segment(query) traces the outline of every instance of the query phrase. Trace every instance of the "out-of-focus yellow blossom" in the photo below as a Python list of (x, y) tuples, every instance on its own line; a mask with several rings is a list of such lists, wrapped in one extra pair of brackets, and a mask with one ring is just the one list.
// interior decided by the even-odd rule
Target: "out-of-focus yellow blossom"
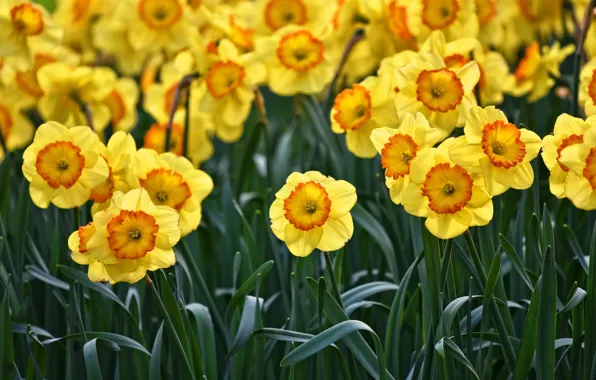
[(191, 162), (183, 157), (178, 157), (170, 152), (159, 155), (154, 150), (140, 149), (136, 155), (134, 169), (142, 187), (147, 190), (154, 204), (168, 206), (176, 210), (180, 215), (180, 225), (181, 235), (185, 236), (198, 228), (202, 217), (201, 201), (213, 190), (213, 181), (206, 173), (195, 168)]
[(136, 152), (136, 145), (134, 140), (130, 134), (120, 131), (114, 134), (110, 139), (107, 146), (101, 145), (99, 151), (101, 159), (105, 160), (109, 170), (108, 178), (103, 182), (93, 188), (89, 199), (95, 203), (92, 209), (93, 214), (108, 207), (115, 191), (128, 192), (130, 189), (139, 187), (139, 182), (133, 173), (132, 166)]
[(418, 55), (424, 60), (417, 60), (403, 67), (396, 70), (396, 82), (399, 90), (395, 102), (400, 120), (407, 113), (421, 112), (428, 120), (431, 126), (441, 130), (445, 139), (452, 132), (455, 127), (462, 126), (468, 109), (477, 103), (472, 92), (478, 82), (480, 73), (477, 63), (472, 61), (457, 69), (450, 69), (446, 67), (444, 62), (435, 52), (425, 51)]
[(47, 208), (51, 203), (60, 208), (71, 208), (78, 207), (88, 201), (93, 188), (106, 180), (109, 175), (109, 169), (105, 161), (99, 155), (100, 144), (98, 136), (88, 127), (74, 127), (69, 129), (58, 123), (51, 121), (42, 125), (37, 129), (33, 142), (25, 151), (23, 157), (23, 174), (30, 183), (30, 194), (33, 201), (39, 208)]
[[(118, 20), (106, 16), (101, 18), (91, 28), (93, 35), (93, 43), (96, 48), (101, 51), (101, 54), (112, 56), (115, 60), (116, 67), (125, 75), (137, 75), (142, 71), (149, 59), (150, 55), (149, 51), (142, 51), (136, 50), (129, 40), (129, 29), (128, 25)], [(159, 65), (162, 65), (160, 60)]]
[(445, 66), (450, 69), (458, 69), (462, 67), (466, 64), (471, 61), (471, 52), (478, 46), (478, 41), (474, 38), (461, 38), (447, 42), (444, 32), (439, 31), (433, 31), (420, 47), (420, 51), (430, 51), (435, 53), (445, 62)]
[(299, 94), (312, 94), (319, 93), (331, 81), (336, 66), (331, 60), (324, 39), (327, 32), (309, 29), (292, 25), (278, 30), (274, 35), (256, 40), (256, 51), (258, 55), (264, 57), (268, 72), (268, 83), (271, 90), (278, 95), (289, 96)]
[(538, 155), (541, 145), (541, 138), (533, 132), (526, 129), (520, 129), (513, 124), (509, 123), (504, 113), (492, 106), (485, 108), (474, 107), (469, 111), (464, 129), (465, 135), (455, 139), (450, 146), (449, 153), (451, 160), (473, 174), (481, 173), (487, 191), (492, 197), (501, 194), (510, 188), (519, 189), (528, 189), (534, 181), (534, 173), (530, 162)]
[[(0, 133), (4, 141), (9, 152), (18, 149), (25, 147), (32, 139), (34, 132), (34, 128), (32, 124), (22, 112), (23, 108), (22, 99), (19, 99), (19, 95), (11, 91), (0, 86)], [(6, 154), (0, 145), (0, 163), (2, 162)]]
[(97, 213), (93, 217), (93, 224), (95, 231), (86, 243), (87, 255), (103, 264), (110, 283), (123, 282), (134, 283), (142, 279), (148, 270), (153, 271), (175, 265), (176, 259), (172, 247), (180, 240), (179, 216), (175, 209), (165, 206), (155, 206), (145, 189), (134, 189), (127, 193), (118, 192), (114, 194), (113, 201), (108, 209)]
[(71, 234), (68, 240), (68, 246), (71, 251), (71, 256), (72, 260), (81, 265), (88, 265), (88, 275), (89, 279), (95, 282), (100, 282), (109, 281), (110, 279), (103, 264), (90, 256), (87, 244), (96, 231), (94, 223), (90, 222), (89, 224), (81, 227), (76, 231)]
[[(156, 82), (150, 85), (146, 90), (143, 106), (146, 111), (159, 123), (163, 123), (169, 120), (170, 113), (175, 101), (175, 96), (178, 85), (184, 74), (177, 67), (176, 63), (171, 61), (161, 67), (160, 74), (160, 82)], [(175, 122), (183, 123), (185, 112), (184, 104), (187, 98), (181, 98), (176, 110), (174, 117)]]
[(504, 29), (503, 24), (507, 21), (506, 14), (503, 8), (507, 7), (505, 0), (475, 0), (476, 10), (479, 26), (479, 31), (478, 40), (484, 45), (490, 46), (488, 45), (498, 46), (503, 43), (504, 33)]
[(561, 49), (559, 42), (555, 42), (551, 47), (543, 45), (541, 53), (539, 42), (535, 42), (526, 48), (525, 55), (517, 66), (513, 74), (508, 76), (505, 82), (506, 91), (512, 95), (518, 97), (528, 95), (528, 102), (534, 102), (545, 96), (553, 86), (555, 81), (552, 77), (559, 78), (560, 76), (559, 67), (563, 60), (574, 52), (574, 45), (567, 45)]
[(329, 47), (331, 57), (333, 61), (338, 62), (342, 59), (347, 45), (353, 37), (355, 32), (360, 29), (365, 30), (363, 38), (357, 43), (353, 47), (343, 68), (342, 75), (343, 82), (338, 82), (338, 86), (346, 87), (343, 84), (351, 84), (372, 73), (377, 66), (381, 56), (373, 52), (372, 46), (372, 42), (375, 41), (371, 36), (371, 31), (366, 29), (367, 25), (374, 26), (362, 12), (360, 0), (337, 0), (337, 6), (332, 19), (333, 31), (330, 38), (332, 42)]
[(305, 0), (257, 0), (255, 6), (255, 30), (258, 35), (266, 35), (271, 34), (289, 25), (295, 25), (310, 29), (331, 23), (336, 5), (335, 1)]
[(189, 46), (189, 39), (195, 32), (192, 26), (189, 8), (185, 1), (179, 0), (121, 0), (114, 11), (114, 21), (122, 23), (128, 27), (127, 39), (134, 50), (144, 52), (158, 52), (164, 50), (169, 53), (175, 53)]
[[(254, 3), (249, 1), (243, 1), (233, 7), (221, 5), (217, 8), (217, 12), (213, 13), (205, 6), (200, 7), (201, 12), (212, 26), (220, 32), (222, 36), (218, 36), (217, 40), (226, 38), (233, 42), (241, 52), (247, 52), (253, 50), (255, 34), (254, 25)], [(216, 36), (208, 36), (212, 38)]]
[(562, 36), (563, 32), (563, 20), (562, 13), (564, 8), (563, 5), (564, 0), (515, 0), (519, 9), (522, 20), (516, 27), (520, 27), (527, 26), (531, 27), (535, 38), (539, 37), (543, 39), (550, 37), (554, 35), (558, 36)]
[(417, 0), (410, 2), (408, 9), (408, 19), (409, 25), (416, 25), (419, 30), (416, 34), (419, 41), (424, 41), (434, 31), (442, 31), (448, 41), (466, 37), (477, 37), (479, 29), (478, 19), (476, 13), (475, 0)]
[(568, 167), (561, 163), (562, 152), (571, 146), (583, 143), (584, 139), (584, 135), (588, 130), (596, 128), (596, 117), (590, 117), (584, 121), (583, 119), (573, 117), (567, 114), (562, 114), (557, 118), (552, 135), (548, 135), (544, 137), (542, 147), (542, 157), (545, 164), (550, 172), (549, 183), (551, 192), (558, 198), (563, 198), (567, 196), (565, 190), (570, 177), (574, 177), (573, 172), (570, 173)]
[(301, 257), (308, 256), (315, 248), (324, 251), (334, 251), (342, 248), (351, 237), (354, 229), (353, 222), (350, 211), (355, 204), (357, 199), (355, 188), (346, 181), (333, 179), (315, 171), (311, 171), (304, 173), (293, 172), (287, 179), (286, 183), (276, 194), (276, 198), (270, 208), (271, 228), (276, 237), (285, 242), (289, 250), (293, 255)]
[(266, 77), (266, 69), (263, 63), (257, 60), (253, 53), (239, 55), (235, 46), (228, 40), (222, 40), (218, 47), (218, 60), (209, 67), (198, 87), (191, 91), (197, 91), (196, 98), (198, 102), (198, 110), (212, 115), (216, 136), (225, 142), (235, 142), (241, 137), (244, 129), (244, 123), (248, 117), (254, 98), (254, 87), (264, 81)]
[(137, 120), (137, 112), (136, 108), (139, 97), (139, 90), (135, 81), (130, 78), (120, 78), (115, 81), (112, 91), (102, 100), (108, 107), (110, 112), (112, 125), (115, 131), (123, 131), (128, 132), (133, 128)]
[(394, 101), (395, 93), (392, 87), (392, 78), (387, 75), (380, 77), (368, 77), (359, 84), (354, 84), (352, 88), (343, 90), (335, 99), (330, 115), (331, 123), (331, 128), (334, 133), (341, 134), (345, 133), (348, 150), (358, 157), (365, 158), (373, 158), (377, 152), (371, 140), (371, 132), (377, 128), (384, 127), (397, 127), (398, 121)]
[(493, 51), (484, 51), (483, 46), (479, 45), (474, 51), (474, 59), (478, 64), (480, 71), (480, 76), (478, 84), (480, 91), (478, 102), (483, 106), (490, 105), (497, 105), (502, 103), (504, 98), (504, 91), (503, 78), (506, 78), (509, 73), (509, 68), (504, 58), (500, 53)]
[(412, 22), (411, 13), (414, 5), (412, 1), (402, 0), (360, 0), (359, 3), (362, 15), (368, 22), (366, 24), (366, 33), (367, 39), (370, 43), (373, 54), (379, 59), (381, 59), (404, 50), (417, 50), (418, 42), (416, 37), (420, 32), (420, 24)]
[(591, 116), (596, 114), (596, 58), (592, 58), (582, 69), (580, 75), (579, 102), (581, 106), (583, 106), (586, 116)]
[(110, 109), (103, 101), (111, 91), (116, 77), (112, 70), (104, 67), (94, 68), (84, 66), (74, 67), (62, 62), (54, 62), (41, 67), (37, 73), (38, 84), (43, 93), (38, 103), (38, 109), (44, 120), (54, 120), (67, 126), (84, 125), (88, 124), (81, 104), (85, 104), (89, 109), (93, 120), (93, 126), (96, 132), (101, 133), (110, 119)]
[(398, 129), (386, 128), (375, 129), (371, 134), (371, 139), (377, 152), (381, 155), (381, 163), (384, 170), (385, 168), (385, 182), (390, 191), (390, 195), (393, 202), (400, 205), (404, 188), (410, 184), (410, 166), (411, 162), (423, 149), (432, 147), (441, 140), (442, 136), (441, 132), (435, 128), (431, 128), (428, 122), (422, 114), (418, 113), (414, 116), (413, 114), (407, 114)]
[(428, 148), (420, 151), (410, 164), (410, 184), (404, 189), (401, 200), (406, 212), (412, 215), (426, 218), (425, 225), (432, 234), (442, 239), (450, 239), (460, 235), (471, 226), (482, 226), (488, 224), (493, 216), (493, 206), (491, 198), (484, 187), (484, 182), (481, 176), (474, 176), (462, 167), (453, 163), (449, 158), (450, 145), (455, 140), (451, 138), (446, 140), (437, 148)]
[(596, 209), (596, 128), (594, 128), (594, 121), (590, 120), (591, 127), (583, 133), (583, 142), (573, 144), (562, 149), (560, 153), (559, 164), (569, 169), (565, 182), (565, 196), (571, 200), (575, 207), (585, 210), (592, 210)]
[(0, 4), (0, 39), (2, 42), (0, 45), (0, 56), (5, 57), (6, 61), (19, 70), (24, 70), (29, 69), (32, 65), (31, 48), (35, 43), (40, 43), (52, 46), (56, 46), (60, 43), (63, 33), (61, 29), (53, 23), (51, 16), (43, 6), (28, 1), (16, 0), (3, 0)]
[[(144, 137), (144, 147), (156, 151), (157, 153), (161, 153), (165, 152), (165, 145), (168, 122), (164, 123), (156, 123), (150, 126)], [(183, 154), (184, 134), (183, 126), (177, 123), (172, 123), (170, 130), (170, 139), (169, 152), (179, 156)]]
[(91, 27), (94, 21), (107, 11), (113, 9), (116, 0), (62, 0), (57, 2), (57, 6), (53, 15), (54, 21), (64, 30), (63, 44), (80, 53), (83, 57), (83, 62), (91, 62), (95, 57), (97, 53), (93, 50)]

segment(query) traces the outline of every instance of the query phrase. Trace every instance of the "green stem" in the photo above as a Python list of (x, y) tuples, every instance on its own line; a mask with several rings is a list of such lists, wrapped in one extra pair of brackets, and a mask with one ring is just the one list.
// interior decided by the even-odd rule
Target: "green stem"
[(338, 285), (333, 268), (333, 266), (328, 252), (322, 251), (323, 255), (325, 259), (327, 272), (328, 272), (330, 280), (332, 284), (332, 289), (335, 297), (338, 303), (343, 310), (343, 303), (341, 297), (341, 293), (340, 293)]
[[(168, 111), (170, 112), (168, 122), (166, 127), (165, 146), (165, 152), (169, 152), (171, 139), (171, 130), (173, 122), (174, 117), (179, 105), (181, 98), (182, 91), (185, 91), (189, 87), (192, 82), (198, 75), (194, 73), (193, 74), (189, 74), (182, 77), (177, 86), (175, 91), (174, 98), (171, 109)], [(182, 145), (185, 146), (186, 136), (187, 132), (185, 130), (185, 140)], [(187, 96), (187, 104), (189, 100), (189, 96)], [(185, 118), (185, 123), (189, 120)], [(188, 111), (187, 114), (188, 117)]]
[(197, 282), (199, 289), (206, 299), (207, 303), (215, 322), (216, 330), (218, 332), (224, 343), (225, 351), (228, 351), (227, 342), (227, 336), (225, 326), (219, 312), (199, 269), (196, 264), (186, 244), (182, 239), (178, 245), (180, 247), (180, 251), (190, 270), (193, 277)]
[[(503, 352), (506, 364), (511, 372), (513, 371), (516, 361), (516, 355), (499, 308), (498, 307), (494, 296), (491, 296), (490, 307), (491, 307), (493, 322), (498, 333), (501, 336)], [(487, 277), (485, 272), (477, 250), (474, 244), (471, 233), (467, 230), (464, 234), (465, 239), (475, 268), (478, 273), (479, 279), (478, 283), (483, 293), (484, 293), (484, 285), (487, 281)]]

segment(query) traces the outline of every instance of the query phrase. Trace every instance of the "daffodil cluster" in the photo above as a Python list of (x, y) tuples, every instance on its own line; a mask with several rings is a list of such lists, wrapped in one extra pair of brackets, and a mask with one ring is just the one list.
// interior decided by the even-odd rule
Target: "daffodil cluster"
[(89, 276), (93, 281), (135, 282), (142, 278), (147, 270), (154, 270), (174, 265), (175, 258), (172, 248), (180, 238), (197, 229), (202, 217), (201, 201), (212, 191), (213, 182), (205, 172), (195, 168), (188, 159), (169, 153), (159, 154), (153, 150), (143, 148), (138, 150), (131, 135), (121, 131), (115, 133), (105, 146), (88, 126), (66, 127), (56, 122), (49, 122), (40, 126), (36, 132), (33, 142), (24, 153), (23, 173), (30, 184), (30, 194), (33, 201), (39, 208), (47, 208), (51, 203), (60, 208), (76, 208), (90, 201), (94, 202), (92, 209), (93, 220), (89, 225), (81, 227), (69, 238), (69, 246), (73, 253), (72, 259), (80, 264), (89, 265)]

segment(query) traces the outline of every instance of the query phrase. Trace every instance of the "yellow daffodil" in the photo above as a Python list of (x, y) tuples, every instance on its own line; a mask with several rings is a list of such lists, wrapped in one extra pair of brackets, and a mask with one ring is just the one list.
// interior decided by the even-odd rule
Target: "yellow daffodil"
[(57, 46), (62, 38), (62, 30), (53, 23), (50, 15), (43, 6), (28, 1), (16, 0), (3, 0), (0, 4), (0, 39), (2, 42), (0, 45), (0, 57), (4, 57), (14, 66), (19, 70), (24, 70), (28, 69), (32, 66), (31, 53), (31, 45), (41, 43), (52, 46)]
[(258, 55), (264, 57), (268, 72), (268, 83), (271, 90), (278, 95), (289, 96), (299, 94), (313, 94), (321, 92), (332, 79), (335, 67), (330, 58), (326, 44), (323, 38), (326, 32), (308, 29), (291, 25), (278, 30), (273, 36), (256, 40), (256, 51)]
[[(25, 147), (32, 139), (34, 132), (34, 128), (32, 124), (22, 112), (23, 108), (23, 103), (18, 99), (18, 95), (7, 89), (0, 87), (0, 133), (4, 141), (9, 152)], [(6, 153), (0, 145), (0, 164), (6, 155)]]
[(137, 112), (136, 108), (139, 97), (139, 90), (135, 81), (130, 78), (119, 78), (114, 82), (112, 91), (103, 99), (103, 103), (108, 106), (111, 116), (111, 123), (115, 131), (123, 131), (128, 132), (133, 128), (137, 120)]
[(212, 115), (216, 136), (225, 142), (235, 142), (241, 137), (244, 127), (244, 123), (248, 117), (254, 98), (254, 86), (264, 82), (266, 75), (265, 65), (256, 60), (254, 54), (250, 53), (239, 55), (236, 47), (228, 40), (222, 40), (218, 46), (218, 59), (207, 70), (197, 89), (196, 99), (199, 102), (197, 106), (199, 110)]
[(596, 114), (596, 58), (592, 58), (582, 69), (580, 75), (579, 103), (583, 106), (586, 116), (591, 116)]
[(534, 37), (548, 38), (554, 35), (558, 36), (562, 36), (564, 28), (563, 26), (564, 18), (562, 17), (564, 0), (517, 0), (515, 5), (519, 6), (519, 13), (522, 19), (518, 26), (527, 25), (531, 27)]
[(153, 271), (175, 265), (176, 259), (172, 247), (180, 240), (179, 215), (174, 209), (166, 206), (154, 205), (147, 191), (143, 189), (134, 189), (127, 193), (116, 192), (109, 208), (94, 215), (93, 224), (95, 231), (86, 243), (87, 255), (101, 263), (104, 267), (110, 283), (123, 282), (134, 283), (142, 279), (148, 270)]
[(553, 77), (560, 78), (559, 66), (565, 58), (574, 52), (574, 45), (568, 45), (561, 49), (559, 42), (555, 42), (551, 47), (543, 46), (541, 52), (539, 43), (535, 42), (526, 48), (525, 55), (517, 66), (514, 73), (506, 78), (505, 85), (507, 92), (514, 96), (519, 97), (528, 95), (528, 102), (534, 102), (545, 96), (555, 84)]
[(585, 210), (592, 210), (596, 209), (596, 128), (594, 128), (594, 121), (590, 120), (591, 127), (583, 133), (583, 142), (573, 144), (562, 149), (560, 153), (559, 164), (568, 168), (567, 177), (565, 181), (565, 195), (577, 208)]
[(92, 209), (92, 214), (107, 208), (115, 191), (127, 192), (131, 189), (140, 187), (139, 182), (133, 172), (132, 167), (136, 152), (136, 145), (132, 136), (125, 132), (119, 131), (114, 134), (110, 139), (107, 146), (101, 145), (99, 151), (101, 159), (105, 160), (109, 170), (109, 176), (104, 182), (94, 187), (89, 198), (95, 203)]
[(104, 54), (112, 56), (119, 71), (126, 75), (138, 75), (142, 71), (150, 56), (151, 51), (139, 51), (135, 49), (129, 40), (128, 35), (129, 29), (126, 23), (116, 20), (112, 17), (101, 17), (91, 28), (93, 36), (93, 45)]
[(246, 1), (244, 1), (234, 6), (219, 5), (216, 13), (211, 12), (206, 5), (200, 6), (200, 13), (205, 16), (207, 20), (221, 35), (213, 36), (209, 36), (218, 40), (225, 39), (229, 39), (240, 51), (245, 52), (252, 51), (254, 48), (255, 31), (254, 26), (254, 3)]
[[(569, 168), (561, 162), (562, 152), (571, 146), (583, 143), (584, 139), (584, 135), (588, 130), (596, 128), (596, 117), (590, 117), (584, 121), (583, 119), (573, 117), (567, 114), (562, 114), (557, 118), (552, 135), (548, 135), (544, 137), (542, 147), (542, 157), (545, 164), (550, 172), (549, 183), (551, 192), (558, 198), (563, 198), (567, 196), (565, 190), (570, 177), (574, 177), (573, 173), (569, 171)], [(571, 189), (574, 186), (570, 185)]]
[(72, 208), (81, 206), (89, 199), (92, 189), (106, 180), (109, 175), (109, 169), (105, 161), (99, 155), (100, 144), (98, 136), (88, 127), (74, 127), (69, 129), (57, 122), (47, 122), (37, 129), (33, 142), (25, 151), (23, 157), (23, 174), (30, 183), (30, 194), (33, 201), (39, 208), (47, 208), (51, 203), (60, 208)]
[(385, 171), (385, 181), (386, 185), (390, 190), (390, 195), (393, 202), (400, 205), (404, 188), (408, 186), (410, 182), (410, 163), (423, 149), (431, 147), (441, 140), (442, 136), (441, 132), (437, 129), (431, 128), (428, 122), (422, 114), (418, 113), (416, 115), (410, 114), (406, 115), (398, 129), (386, 128), (375, 129), (371, 134), (371, 140), (376, 150), (381, 156), (381, 161), (382, 167)]
[(31, 49), (32, 57), (32, 66), (26, 70), (14, 70), (11, 76), (13, 81), (27, 106), (34, 106), (42, 96), (43, 92), (38, 83), (37, 74), (40, 68), (50, 63), (61, 61), (73, 66), (77, 66), (80, 60), (78, 55), (69, 49), (63, 46), (49, 46), (41, 44), (33, 44)]
[(530, 162), (538, 155), (541, 145), (541, 138), (533, 132), (526, 129), (520, 129), (513, 124), (509, 123), (504, 113), (493, 106), (484, 108), (474, 107), (469, 111), (464, 129), (465, 135), (455, 139), (450, 146), (449, 153), (451, 160), (473, 174), (482, 174), (487, 192), (492, 196), (501, 194), (510, 188), (519, 189), (528, 189), (534, 181), (534, 173)]
[(419, 24), (413, 23), (411, 17), (413, 2), (405, 0), (359, 0), (360, 8), (354, 11), (356, 15), (363, 14), (360, 17), (369, 21), (365, 24), (367, 40), (370, 42), (373, 54), (380, 59), (384, 58), (404, 50), (417, 50), (418, 42), (416, 37), (420, 32)]
[(146, 189), (152, 200), (157, 205), (168, 206), (176, 210), (180, 215), (180, 228), (182, 237), (197, 229), (202, 217), (201, 201), (214, 189), (212, 179), (204, 172), (195, 168), (191, 162), (183, 157), (177, 157), (171, 153), (166, 153), (159, 155), (154, 150), (140, 149), (136, 155), (134, 170), (140, 181), (141, 186)]
[(93, 68), (84, 66), (74, 67), (62, 62), (54, 62), (41, 67), (37, 73), (38, 84), (43, 93), (38, 104), (38, 109), (43, 119), (56, 121), (67, 126), (84, 125), (89, 124), (81, 105), (85, 104), (89, 109), (92, 116), (93, 126), (96, 131), (101, 133), (111, 118), (109, 107), (104, 103), (104, 99), (112, 90), (116, 77), (112, 70), (104, 67), (100, 68)]
[(68, 240), (68, 245), (71, 252), (71, 256), (72, 260), (81, 265), (88, 265), (88, 275), (89, 279), (95, 282), (100, 282), (109, 281), (110, 279), (103, 264), (90, 256), (87, 245), (92, 236), (95, 234), (96, 230), (94, 223), (90, 222), (89, 224), (81, 227), (76, 231), (71, 234)]
[(363, 158), (373, 158), (377, 152), (371, 141), (371, 132), (377, 128), (388, 126), (397, 127), (398, 121), (394, 101), (394, 92), (391, 86), (392, 78), (387, 75), (382, 77), (369, 77), (359, 84), (355, 84), (352, 88), (343, 90), (335, 99), (330, 117), (331, 121), (331, 128), (334, 133), (341, 134), (345, 133), (348, 150), (357, 156)]
[(509, 68), (504, 58), (500, 53), (493, 51), (484, 51), (484, 47), (480, 45), (474, 51), (474, 59), (478, 64), (480, 71), (480, 76), (478, 84), (480, 91), (478, 102), (483, 106), (492, 105), (497, 105), (502, 103), (504, 98), (504, 91), (503, 78), (506, 78), (509, 73)]
[(114, 21), (126, 25), (128, 29), (126, 38), (134, 50), (144, 52), (157, 52), (163, 50), (169, 53), (174, 53), (188, 47), (190, 36), (195, 33), (192, 27), (188, 5), (183, 0), (124, 0), (119, 2), (113, 16)]
[(276, 237), (285, 242), (289, 250), (293, 255), (301, 257), (308, 256), (315, 248), (324, 251), (334, 251), (342, 248), (351, 237), (354, 229), (353, 222), (350, 211), (355, 204), (357, 199), (355, 188), (348, 182), (327, 177), (317, 171), (311, 171), (304, 173), (293, 172), (287, 179), (286, 183), (276, 194), (276, 198), (270, 208), (271, 228)]
[(507, 21), (506, 14), (503, 8), (507, 6), (504, 1), (492, 0), (475, 0), (476, 12), (479, 24), (479, 32), (478, 39), (483, 45), (490, 46), (488, 45), (498, 46), (503, 43), (504, 33), (504, 28), (503, 24)]
[(449, 158), (449, 151), (453, 138), (445, 140), (438, 148), (428, 148), (421, 151), (410, 163), (410, 184), (404, 189), (401, 202), (406, 212), (412, 215), (426, 218), (425, 225), (432, 234), (442, 239), (450, 239), (460, 235), (471, 226), (482, 226), (488, 224), (493, 216), (493, 206), (491, 198), (485, 189), (482, 177), (475, 177), (462, 167), (453, 163)]
[(418, 55), (422, 58), (396, 70), (396, 81), (399, 92), (396, 97), (395, 102), (399, 117), (403, 118), (405, 114), (410, 113), (421, 112), (428, 120), (431, 126), (441, 130), (445, 139), (452, 132), (455, 127), (462, 126), (468, 109), (476, 103), (472, 89), (478, 84), (480, 73), (477, 63), (472, 61), (457, 69), (448, 69), (439, 55), (431, 51), (425, 51)]
[(305, 0), (257, 0), (255, 6), (256, 18), (255, 25), (257, 34), (262, 35), (270, 34), (289, 25), (298, 25), (309, 29), (315, 26), (324, 25), (330, 23), (335, 9), (335, 1)]
[(475, 10), (475, 0), (417, 0), (411, 2), (408, 14), (408, 21), (409, 25), (415, 25), (420, 29), (416, 34), (419, 41), (423, 41), (434, 31), (442, 31), (449, 42), (458, 38), (469, 37), (476, 38), (479, 30), (479, 25), (477, 16)]

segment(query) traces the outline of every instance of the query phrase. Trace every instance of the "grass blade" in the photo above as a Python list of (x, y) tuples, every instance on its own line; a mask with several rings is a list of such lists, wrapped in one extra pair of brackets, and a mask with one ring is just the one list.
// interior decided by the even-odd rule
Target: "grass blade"
[(553, 252), (549, 245), (545, 250), (542, 276), (543, 280), (540, 294), (540, 298), (537, 325), (538, 330), (536, 346), (536, 371), (538, 380), (554, 380), (555, 358), (556, 318), (556, 302), (557, 286)]

